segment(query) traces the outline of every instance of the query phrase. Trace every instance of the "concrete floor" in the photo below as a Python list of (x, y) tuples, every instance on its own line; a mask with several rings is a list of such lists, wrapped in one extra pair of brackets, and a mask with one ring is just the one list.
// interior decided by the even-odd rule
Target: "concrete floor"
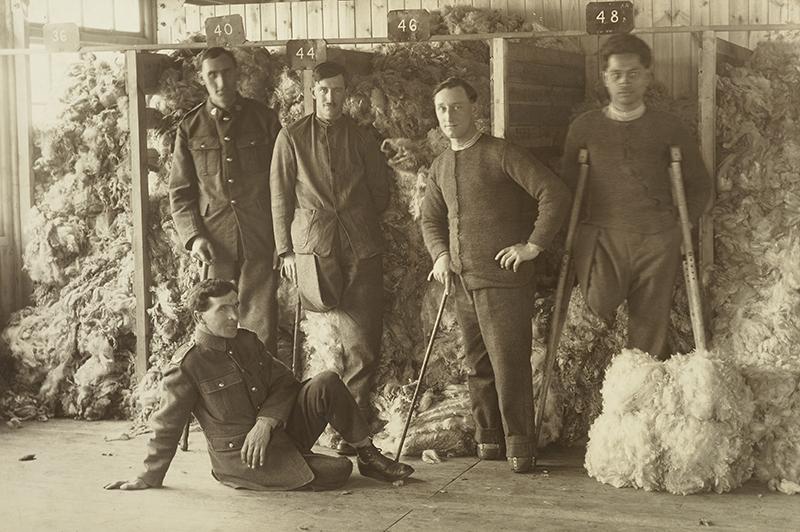
[[(234, 490), (217, 483), (210, 475), (204, 439), (200, 433), (191, 433), (189, 452), (178, 452), (162, 488), (136, 492), (106, 491), (101, 487), (110, 481), (132, 477), (139, 471), (147, 436), (107, 442), (128, 430), (127, 422), (81, 422), (70, 420), (52, 420), (46, 423), (26, 422), (19, 430), (0, 426), (0, 532), (187, 531), (197, 532), (368, 531), (560, 531), (695, 530), (800, 531), (800, 498), (768, 491), (764, 484), (753, 480), (731, 493), (685, 496), (613, 488), (588, 477), (583, 467), (583, 449), (550, 446), (542, 451), (538, 468), (531, 474), (511, 474), (505, 462), (482, 462), (474, 458), (453, 458), (433, 466), (410, 457), (416, 473), (400, 488), (354, 474), (343, 490), (315, 493), (269, 493)], [(20, 461), (21, 456), (35, 454), (35, 460)]]

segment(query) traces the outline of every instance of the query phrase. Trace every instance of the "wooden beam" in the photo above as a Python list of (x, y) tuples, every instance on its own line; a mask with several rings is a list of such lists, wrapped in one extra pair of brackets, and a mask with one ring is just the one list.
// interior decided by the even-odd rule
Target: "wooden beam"
[[(714, 32), (708, 31), (702, 33), (702, 45), (700, 57), (700, 70), (698, 76), (699, 131), (701, 152), (707, 169), (712, 178), (712, 191), (710, 204), (713, 208), (716, 197), (715, 189), (716, 179), (715, 173), (716, 167), (716, 85), (717, 39)], [(701, 282), (705, 289), (709, 286), (711, 273), (714, 263), (714, 231), (712, 214), (709, 212), (700, 218), (698, 230), (699, 250), (699, 269)]]
[(304, 113), (307, 115), (314, 113), (313, 77), (313, 70), (303, 70), (302, 77), (304, 100)]
[(131, 168), (131, 203), (133, 230), (134, 270), (134, 294), (136, 299), (135, 320), (136, 349), (135, 356), (135, 374), (140, 378), (147, 372), (149, 359), (149, 336), (150, 322), (148, 312), (150, 305), (150, 287), (152, 283), (147, 236), (148, 231), (149, 203), (147, 157), (146, 121), (144, 91), (140, 88), (139, 77), (139, 54), (135, 51), (126, 51), (127, 81), (129, 100), (130, 154)]
[(507, 69), (508, 41), (503, 38), (493, 38), (491, 42), (491, 86), (492, 106), (491, 115), (492, 129), (491, 133), (496, 137), (505, 138), (506, 130), (508, 123), (508, 108), (505, 90), (507, 77)]

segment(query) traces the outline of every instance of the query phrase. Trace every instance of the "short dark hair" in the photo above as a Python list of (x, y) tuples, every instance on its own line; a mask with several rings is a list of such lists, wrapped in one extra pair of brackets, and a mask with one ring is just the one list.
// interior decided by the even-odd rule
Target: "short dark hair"
[(233, 63), (234, 67), (238, 67), (238, 63), (234, 54), (231, 50), (221, 47), (210, 47), (204, 49), (198, 56), (196, 60), (197, 61), (196, 65), (199, 71), (202, 69), (203, 62), (208, 59), (214, 59), (224, 55), (229, 57)]
[(339, 63), (327, 61), (316, 65), (313, 71), (312, 78), (314, 83), (327, 79), (336, 77), (340, 75), (344, 78), (345, 84), (347, 86), (349, 73), (345, 67)]
[(227, 280), (216, 278), (211, 278), (201, 281), (188, 290), (186, 294), (185, 303), (186, 307), (191, 311), (203, 312), (209, 309), (209, 297), (221, 297), (233, 292), (239, 293), (235, 283)]
[(433, 90), (433, 98), (441, 91), (447, 89), (451, 89), (459, 87), (463, 88), (470, 102), (475, 103), (478, 97), (477, 91), (468, 83), (463, 79), (456, 77), (450, 77), (437, 85)]
[(652, 55), (650, 47), (642, 40), (634, 35), (626, 34), (616, 34), (608, 38), (600, 49), (599, 55), (601, 70), (604, 71), (608, 68), (608, 60), (611, 55), (620, 54), (634, 54), (639, 56), (642, 66), (649, 69), (652, 62)]

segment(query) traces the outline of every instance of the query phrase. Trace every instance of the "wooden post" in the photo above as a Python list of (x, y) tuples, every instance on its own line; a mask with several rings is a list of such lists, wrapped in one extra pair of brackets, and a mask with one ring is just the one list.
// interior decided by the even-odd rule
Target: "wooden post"
[(313, 70), (302, 70), (302, 79), (304, 95), (304, 111), (306, 115), (314, 113), (313, 76)]
[[(712, 191), (710, 204), (713, 208), (716, 197), (715, 189), (716, 179), (715, 173), (716, 165), (715, 153), (716, 147), (716, 58), (717, 54), (716, 35), (714, 31), (703, 31), (700, 68), (698, 78), (700, 148), (707, 169), (712, 178)], [(710, 282), (710, 271), (714, 264), (714, 237), (713, 216), (708, 212), (700, 218), (698, 230), (699, 250), (699, 272), (702, 287), (707, 288)]]
[(506, 39), (502, 38), (493, 38), (491, 45), (491, 66), (490, 64), (491, 78), (492, 108), (491, 114), (492, 128), (491, 135), (501, 138), (505, 138), (508, 124), (508, 106), (506, 90), (507, 82), (507, 69), (506, 69), (508, 50), (508, 43)]
[(149, 317), (147, 311), (150, 306), (150, 297), (151, 275), (147, 237), (149, 212), (149, 205), (145, 108), (144, 92), (140, 86), (139, 77), (138, 53), (130, 49), (126, 54), (127, 76), (127, 85), (129, 97), (130, 154), (131, 166), (131, 205), (133, 221), (134, 277), (134, 293), (136, 300), (135, 323), (136, 346), (135, 367), (137, 376), (141, 377), (147, 372), (149, 355)]
[[(28, 224), (33, 203), (32, 143), (30, 65), (30, 57), (26, 55), (14, 57), (14, 66), (16, 110), (13, 114), (16, 118), (16, 169), (17, 177), (12, 194), (15, 224), (14, 231), (14, 239), (18, 246), (16, 261), (18, 265), (15, 295), (19, 307), (27, 304), (32, 290), (31, 278), (22, 269), (22, 254), (30, 239), (24, 231)], [(19, 49), (27, 49), (29, 45), (29, 35), (27, 21), (27, 4), (12, 2), (13, 30), (13, 47)]]

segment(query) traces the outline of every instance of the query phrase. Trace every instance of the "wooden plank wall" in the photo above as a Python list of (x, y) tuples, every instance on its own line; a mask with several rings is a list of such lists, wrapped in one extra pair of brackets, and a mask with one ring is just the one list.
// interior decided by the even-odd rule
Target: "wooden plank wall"
[[(159, 25), (159, 43), (172, 43), (188, 32), (202, 31), (204, 18), (234, 13), (241, 14), (245, 22), (247, 36), (250, 41), (299, 38), (387, 37), (386, 16), (390, 10), (420, 8), (435, 10), (441, 6), (462, 4), (494, 9), (511, 14), (517, 14), (553, 30), (585, 30), (585, 10), (588, 0), (310, 0), (306, 1), (243, 4), (228, 6), (183, 6), (184, 16), (166, 27)], [(636, 28), (676, 26), (800, 23), (800, 2), (795, 0), (633, 0), (636, 11)], [(696, 95), (700, 40), (700, 34), (681, 33), (677, 34), (651, 34), (642, 36), (654, 49), (654, 75), (676, 97)], [(587, 56), (587, 81), (590, 85), (599, 74), (596, 56), (599, 37), (588, 36), (580, 38), (583, 53)], [(718, 36), (735, 44), (751, 48), (762, 38), (761, 32), (722, 32)]]

